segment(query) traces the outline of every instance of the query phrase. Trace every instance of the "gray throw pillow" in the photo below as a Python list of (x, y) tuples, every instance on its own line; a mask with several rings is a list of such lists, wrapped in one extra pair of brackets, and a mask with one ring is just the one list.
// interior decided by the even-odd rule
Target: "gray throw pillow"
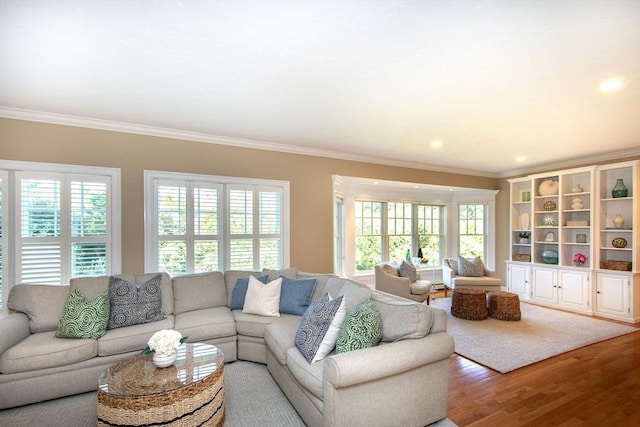
[(470, 260), (463, 257), (459, 255), (458, 264), (458, 275), (468, 277), (480, 277), (484, 276), (484, 266), (481, 258), (478, 255)]
[(417, 278), (417, 274), (415, 266), (405, 260), (403, 260), (399, 268), (398, 269), (398, 273), (400, 277), (404, 277), (409, 279), (411, 283), (415, 282)]
[(161, 289), (162, 275), (158, 274), (139, 286), (135, 283), (130, 282), (121, 278), (113, 276), (109, 277), (109, 298), (111, 309), (108, 328), (111, 329), (162, 320), (164, 317), (162, 313), (162, 300)]

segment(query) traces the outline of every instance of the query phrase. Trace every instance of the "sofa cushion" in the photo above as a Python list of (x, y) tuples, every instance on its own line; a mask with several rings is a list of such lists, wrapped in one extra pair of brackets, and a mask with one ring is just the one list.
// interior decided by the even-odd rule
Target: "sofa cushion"
[(77, 289), (70, 292), (65, 303), (55, 337), (62, 338), (97, 339), (106, 333), (109, 316), (109, 298), (106, 292), (103, 293), (92, 299), (87, 299)]
[(98, 339), (98, 356), (106, 356), (124, 353), (134, 351), (140, 351), (146, 347), (148, 341), (155, 332), (164, 329), (174, 329), (174, 315), (167, 315), (165, 319), (155, 322), (134, 325), (122, 328), (111, 329), (102, 337)]
[(471, 259), (469, 259), (459, 256), (458, 261), (458, 275), (462, 276), (471, 277), (480, 277), (484, 276), (484, 265), (481, 258), (477, 256)]
[(336, 353), (342, 353), (376, 346), (381, 341), (382, 335), (382, 321), (380, 312), (374, 302), (369, 298), (354, 308), (348, 315), (340, 330), (336, 345)]
[(54, 331), (57, 329), (63, 308), (70, 291), (70, 286), (40, 285), (19, 284), (12, 287), (8, 297), (7, 306), (10, 310), (25, 313), (29, 319), (29, 328), (31, 333), (35, 333), (49, 331)]
[(287, 361), (286, 356), (289, 349), (295, 347), (295, 337), (300, 321), (300, 317), (283, 315), (279, 319), (279, 321), (269, 325), (265, 328), (264, 335), (264, 340), (266, 345), (271, 351), (281, 365), (286, 365)]
[(240, 310), (233, 310), (233, 314), (236, 322), (236, 329), (238, 334), (241, 335), (261, 338), (265, 338), (265, 329), (271, 324), (279, 324), (282, 322), (294, 322), (297, 328), (301, 318), (300, 316), (287, 314), (283, 314), (279, 317), (268, 317), (244, 313)]
[(174, 304), (174, 314), (180, 314), (189, 311), (215, 307), (227, 306), (228, 302), (224, 276), (221, 272), (210, 272), (206, 273), (191, 274), (176, 276), (171, 279), (173, 292)]
[[(237, 278), (236, 283), (233, 289), (231, 299), (229, 303), (229, 307), (231, 310), (240, 309), (244, 307), (245, 300), (249, 282), (249, 277), (255, 277), (257, 276), (251, 275), (247, 277)], [(268, 282), (269, 276), (266, 274), (257, 277), (257, 280), (265, 284)]]
[(90, 359), (97, 355), (97, 341), (93, 339), (77, 339), (55, 338), (53, 333), (49, 331), (32, 334), (0, 355), (0, 372), (6, 374), (30, 371), (67, 365)]
[(267, 274), (269, 277), (269, 281), (273, 281), (281, 276), (285, 276), (293, 278), (297, 278), (297, 269), (295, 268), (279, 269), (281, 270), (266, 269), (266, 268), (262, 270), (262, 275)]
[[(371, 297), (371, 289), (364, 285), (354, 281), (343, 279), (339, 279), (344, 282), (343, 286), (342, 286), (336, 296), (344, 296), (347, 312), (351, 311), (359, 304), (363, 302), (367, 299)], [(329, 294), (333, 296), (333, 293)]]
[[(170, 276), (165, 272), (161, 273), (127, 274), (122, 274), (114, 276), (137, 284), (141, 284), (146, 282), (158, 274), (162, 274), (161, 282), (162, 292), (162, 313), (166, 315), (173, 313), (173, 296), (171, 280)], [(71, 290), (77, 289), (88, 298), (93, 298), (99, 294), (109, 289), (109, 280), (111, 276), (100, 276), (96, 277), (71, 278), (70, 282)]]
[(340, 328), (346, 316), (345, 296), (341, 296), (334, 299), (330, 298), (328, 293), (319, 300), (311, 304), (306, 311), (301, 320), (295, 336), (295, 343), (297, 347), (309, 363), (313, 363), (322, 359), (334, 349), (335, 345)]
[(400, 298), (378, 291), (372, 291), (372, 298), (380, 312), (382, 320), (382, 342), (391, 342), (406, 339), (422, 338), (428, 334), (431, 328), (433, 320), (432, 309), (426, 305)]
[(115, 276), (110, 277), (109, 282), (109, 298), (111, 309), (108, 328), (110, 329), (157, 321), (164, 318), (162, 311), (162, 298), (161, 275), (157, 274), (139, 286), (137, 284)]
[(303, 279), (308, 278), (316, 278), (316, 286), (312, 295), (312, 302), (316, 301), (326, 293), (325, 288), (327, 282), (331, 279), (337, 278), (337, 276), (333, 274), (321, 274), (305, 272), (300, 272), (300, 270), (297, 274), (297, 278)]
[(254, 277), (250, 275), (244, 306), (242, 312), (248, 314), (254, 314), (264, 316), (269, 316), (276, 317), (280, 316), (279, 309), (279, 305), (281, 290), (282, 279), (278, 278), (265, 284), (259, 281)]
[(417, 279), (417, 272), (415, 266), (409, 262), (404, 259), (398, 269), (398, 276), (408, 278), (411, 283), (415, 282)]
[(209, 308), (182, 313), (175, 316), (175, 320), (174, 329), (180, 332), (183, 336), (187, 336), (190, 342), (201, 341), (236, 335), (236, 327), (233, 315), (227, 306)]
[(302, 316), (311, 302), (311, 299), (317, 282), (316, 278), (295, 279), (285, 276), (281, 276), (282, 280), (282, 285), (279, 306), (279, 312), (282, 313), (294, 314)]
[(317, 398), (322, 400), (323, 396), (323, 388), (322, 384), (324, 363), (324, 359), (312, 364), (309, 363), (296, 346), (287, 350), (287, 367), (293, 378), (312, 394)]

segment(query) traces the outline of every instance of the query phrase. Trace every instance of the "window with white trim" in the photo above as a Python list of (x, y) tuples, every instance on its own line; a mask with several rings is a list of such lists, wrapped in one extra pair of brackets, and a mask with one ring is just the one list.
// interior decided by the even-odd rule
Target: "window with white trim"
[(423, 254), (422, 258), (432, 260), (439, 263), (442, 256), (444, 206), (397, 202), (361, 201), (355, 200), (355, 239), (356, 249), (355, 258), (356, 272), (372, 271), (376, 265), (384, 260), (392, 260), (399, 261), (405, 259), (408, 251), (412, 258), (417, 257), (419, 252)]
[[(27, 283), (56, 285), (67, 284), (72, 277), (90, 276), (111, 274), (120, 270), (120, 169), (53, 164), (5, 161), (0, 160), (0, 291), (6, 299), (9, 290), (6, 285), (10, 283)], [(12, 230), (12, 240), (8, 235), (7, 230)]]
[(147, 271), (165, 271), (172, 275), (176, 274), (235, 269), (258, 270), (264, 268), (277, 269), (287, 267), (289, 251), (288, 228), (289, 184), (284, 181), (272, 181), (199, 175), (192, 175), (145, 171), (145, 267)]
[(459, 237), (459, 252), (461, 256), (469, 258), (479, 256), (485, 260), (487, 236), (486, 217), (487, 205), (474, 203), (461, 203), (458, 205)]

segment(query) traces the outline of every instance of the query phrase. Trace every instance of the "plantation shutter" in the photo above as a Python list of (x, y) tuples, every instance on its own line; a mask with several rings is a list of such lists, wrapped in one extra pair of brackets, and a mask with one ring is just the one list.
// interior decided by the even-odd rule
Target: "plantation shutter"
[(110, 220), (110, 178), (102, 176), (77, 175), (54, 173), (16, 172), (16, 194), (19, 200), (17, 204), (16, 243), (17, 250), (16, 263), (16, 283), (59, 284), (67, 283), (71, 277), (103, 275), (110, 271), (111, 243)]

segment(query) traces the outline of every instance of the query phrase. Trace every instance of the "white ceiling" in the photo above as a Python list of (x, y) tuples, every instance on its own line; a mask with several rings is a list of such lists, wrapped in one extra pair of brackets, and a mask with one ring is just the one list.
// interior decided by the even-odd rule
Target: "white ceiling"
[[(118, 129), (229, 144), (462, 172), (467, 171), (489, 176), (505, 176), (551, 164), (568, 165), (580, 159), (640, 153), (640, 0), (482, 1), (0, 1), (0, 116)], [(611, 94), (599, 91), (600, 82), (608, 78), (623, 78), (624, 88)], [(443, 141), (443, 148), (430, 148), (432, 140)], [(516, 156), (526, 156), (527, 160), (517, 164)]]

